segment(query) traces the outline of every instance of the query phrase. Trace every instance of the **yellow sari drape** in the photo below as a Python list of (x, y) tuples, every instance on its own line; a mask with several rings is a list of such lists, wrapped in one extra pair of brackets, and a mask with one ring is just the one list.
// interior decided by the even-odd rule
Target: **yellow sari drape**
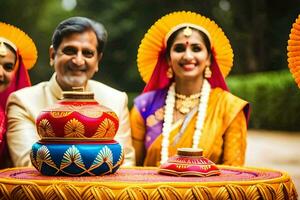
[[(235, 165), (243, 165), (245, 158), (247, 124), (245, 115), (243, 109), (247, 104), (247, 102), (236, 97), (228, 92), (222, 90), (222, 89), (217, 88), (212, 90), (209, 100), (203, 129), (199, 144), (200, 148), (204, 149), (204, 156), (218, 164)], [(143, 131), (142, 122), (135, 110), (131, 116), (133, 141), (134, 147), (139, 147), (136, 150), (137, 157), (144, 158), (143, 166), (159, 166), (161, 150), (162, 135), (159, 136), (150, 146), (147, 151), (142, 152), (143, 146), (142, 142), (145, 137), (145, 127)], [(177, 148), (182, 147), (192, 147), (192, 143), (196, 120), (197, 116), (197, 112), (196, 112), (187, 127), (185, 131), (177, 142), (178, 143), (174, 143), (174, 139), (179, 131), (183, 123), (183, 119), (174, 123), (170, 136), (169, 157), (176, 154)]]

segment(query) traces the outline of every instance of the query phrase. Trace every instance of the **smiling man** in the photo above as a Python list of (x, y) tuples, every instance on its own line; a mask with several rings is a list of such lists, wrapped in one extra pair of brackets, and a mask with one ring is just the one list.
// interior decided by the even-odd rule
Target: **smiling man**
[(45, 108), (55, 104), (62, 96), (62, 91), (70, 91), (74, 87), (84, 87), (86, 91), (92, 91), (95, 95), (95, 99), (101, 104), (112, 109), (118, 115), (120, 124), (115, 139), (123, 145), (125, 155), (125, 159), (123, 165), (128, 166), (135, 164), (135, 159), (134, 150), (132, 146), (127, 103), (127, 93), (121, 92), (94, 80), (90, 80), (98, 70), (98, 66), (103, 56), (103, 51), (107, 38), (107, 33), (103, 25), (87, 18), (81, 17), (72, 17), (61, 22), (54, 31), (52, 39), (52, 43), (49, 50), (50, 58), (50, 65), (54, 67), (55, 72), (49, 81), (40, 83), (32, 87), (20, 90), (12, 94), (9, 98), (7, 106), (8, 118), (8, 127), (7, 138), (9, 149), (14, 165), (18, 167), (31, 165), (30, 156), (30, 152), (32, 145), (40, 139), (35, 126), (35, 121), (40, 112)]

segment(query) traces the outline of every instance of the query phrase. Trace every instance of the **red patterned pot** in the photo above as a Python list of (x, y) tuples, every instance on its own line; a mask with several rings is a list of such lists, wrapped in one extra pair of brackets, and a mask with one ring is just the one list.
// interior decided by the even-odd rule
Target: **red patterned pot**
[(161, 165), (158, 172), (162, 174), (178, 176), (204, 176), (219, 175), (220, 171), (217, 166), (213, 162), (208, 159), (203, 157), (202, 155), (204, 150), (200, 149), (186, 148), (178, 148), (177, 153), (177, 155), (172, 157), (168, 159), (167, 163)]
[(60, 141), (73, 140), (111, 140), (113, 139), (118, 129), (119, 123), (117, 115), (110, 109), (99, 104), (94, 98), (94, 94), (91, 92), (70, 91), (66, 92), (63, 92), (63, 99), (59, 101), (54, 105), (48, 108), (43, 110), (37, 118), (36, 123), (38, 133), (42, 140), (55, 140)]

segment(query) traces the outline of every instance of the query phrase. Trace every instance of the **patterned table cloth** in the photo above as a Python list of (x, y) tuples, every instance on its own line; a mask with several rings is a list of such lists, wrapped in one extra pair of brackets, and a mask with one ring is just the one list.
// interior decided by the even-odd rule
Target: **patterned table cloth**
[(84, 199), (88, 200), (97, 199), (194, 199), (234, 199), (238, 200), (245, 199), (297, 199), (297, 193), (291, 179), (287, 173), (270, 169), (242, 167), (234, 167), (218, 165), (221, 170), (221, 175), (208, 177), (180, 177), (161, 175), (157, 173), (158, 168), (150, 167), (141, 167), (121, 168), (114, 174), (102, 176), (71, 177), (61, 176), (43, 176), (35, 168), (17, 168), (5, 169), (0, 171), (0, 199), (69, 199)]

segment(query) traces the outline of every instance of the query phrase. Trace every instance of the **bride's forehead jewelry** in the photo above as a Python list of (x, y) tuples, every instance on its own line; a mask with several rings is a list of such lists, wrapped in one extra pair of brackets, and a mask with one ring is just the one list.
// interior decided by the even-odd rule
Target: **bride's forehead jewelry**
[(7, 54), (7, 46), (5, 45), (8, 45), (12, 47), (15, 51), (17, 51), (17, 47), (10, 41), (5, 38), (1, 37), (0, 38), (0, 55), (2, 56), (6, 56)]
[(183, 31), (184, 36), (186, 37), (190, 37), (191, 36), (193, 31), (192, 30), (188, 25)]
[(7, 49), (3, 41), (0, 41), (0, 56), (6, 56), (7, 54)]

